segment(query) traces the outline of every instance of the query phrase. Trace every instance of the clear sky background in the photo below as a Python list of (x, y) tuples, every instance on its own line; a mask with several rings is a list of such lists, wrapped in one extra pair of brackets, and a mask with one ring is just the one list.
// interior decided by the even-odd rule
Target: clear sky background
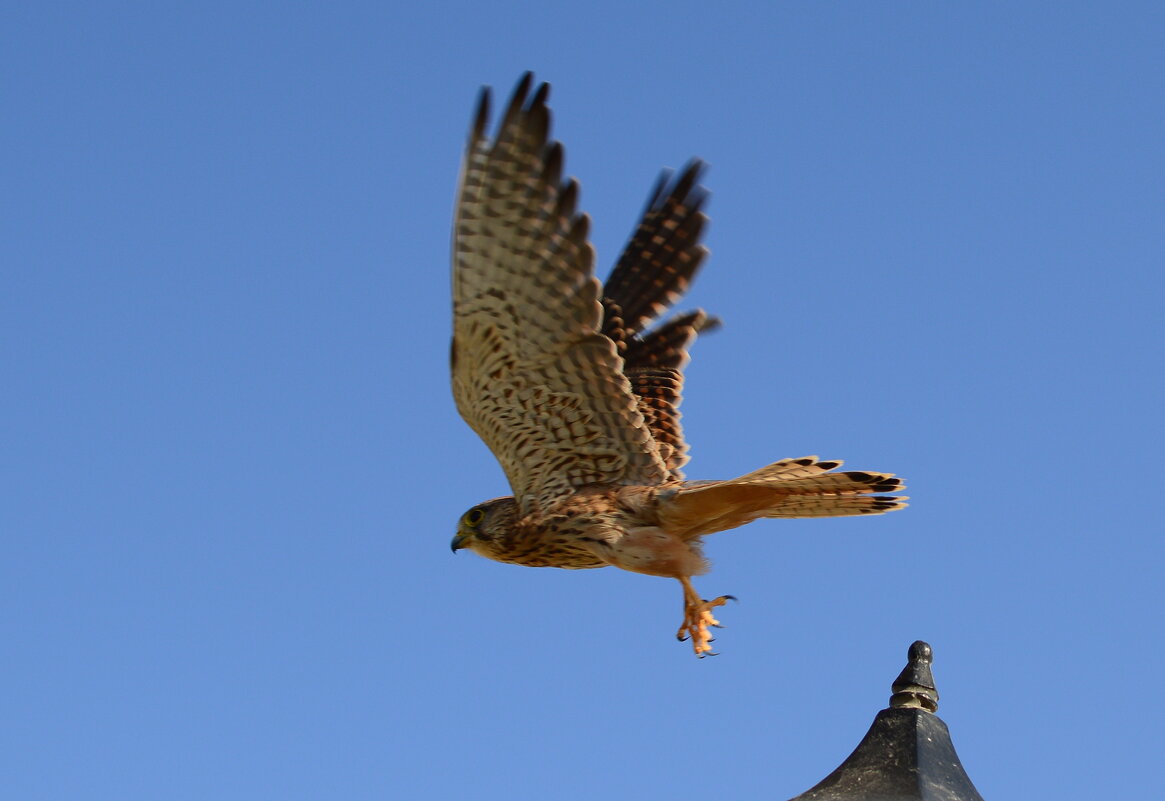
[[(914, 639), (932, 643), (943, 716), (969, 773), (986, 799), (1153, 798), (1161, 792), (1163, 741), (1162, 257), (1165, 252), (1165, 6), (1145, 3), (260, 3), (9, 3), (0, 30), (0, 198), (0, 644), (0, 763), (6, 799), (786, 799), (816, 784), (851, 751), (881, 707)], [(706, 596), (735, 593), (714, 659), (698, 660), (672, 637), (681, 613), (677, 583), (611, 570), (573, 572), (507, 567), (447, 548), (460, 513), (508, 490), (497, 462), (455, 413), (448, 385), (450, 217), (462, 145), (480, 84), (504, 97), (526, 68), (553, 84), (551, 102), (605, 275), (660, 169), (698, 155), (709, 162), (711, 257), (684, 307), (704, 306), (726, 323), (696, 346), (684, 404), (693, 478), (730, 478), (779, 458), (815, 454), (908, 478), (912, 508), (880, 518), (762, 522), (709, 540), (715, 570), (696, 584)]]

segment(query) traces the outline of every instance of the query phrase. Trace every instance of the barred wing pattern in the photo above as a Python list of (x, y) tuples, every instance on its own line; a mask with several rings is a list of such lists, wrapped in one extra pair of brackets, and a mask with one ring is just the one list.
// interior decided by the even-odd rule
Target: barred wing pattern
[(672, 183), (670, 171), (664, 171), (652, 192), (641, 219), (604, 286), (604, 303), (609, 309), (602, 329), (611, 336), (617, 331), (621, 338), (640, 334), (649, 324), (673, 304), (687, 289), (707, 255), (707, 249), (699, 243), (707, 218), (701, 210), (708, 193), (697, 183), (705, 165), (698, 160), (692, 160)]
[(643, 330), (676, 302), (689, 287), (708, 252), (699, 242), (707, 218), (701, 210), (708, 194), (698, 183), (704, 164), (693, 159), (673, 182), (670, 171), (664, 171), (651, 194), (641, 219), (603, 289), (604, 322), (602, 331), (613, 339), (625, 361), (624, 369), (671, 480), (683, 480), (682, 466), (688, 461), (688, 447), (683, 437), (679, 409), (683, 380), (682, 370), (688, 361), (688, 348), (699, 333), (713, 329), (719, 322), (698, 310), (667, 321), (644, 335)]
[(530, 96), (532, 78), (528, 73), (517, 86), (493, 142), (486, 137), (489, 91), (483, 90), (467, 148), (455, 220), (453, 256), (454, 338), (451, 357), (453, 391), (459, 412), (498, 458), (522, 509), (529, 512), (588, 483), (656, 485), (667, 478), (668, 469), (645, 421), (612, 338), (602, 333), (601, 285), (593, 276), (594, 251), (587, 240), (588, 219), (575, 211), (577, 183), (561, 181), (562, 147), (549, 139), (548, 85), (543, 84)]

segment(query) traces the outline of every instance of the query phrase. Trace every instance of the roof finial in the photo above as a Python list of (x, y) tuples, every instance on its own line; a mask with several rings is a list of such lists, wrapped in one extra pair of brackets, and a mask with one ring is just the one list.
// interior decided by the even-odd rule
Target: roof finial
[(933, 713), (937, 710), (939, 695), (935, 686), (931, 668), (933, 654), (930, 644), (920, 640), (911, 645), (908, 652), (908, 663), (892, 685), (893, 694), (890, 699), (890, 707), (895, 708), (919, 708)]

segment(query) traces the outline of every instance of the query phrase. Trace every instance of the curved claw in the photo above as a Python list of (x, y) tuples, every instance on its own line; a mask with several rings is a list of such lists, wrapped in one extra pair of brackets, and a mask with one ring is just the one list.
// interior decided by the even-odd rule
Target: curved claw
[(702, 658), (707, 655), (718, 655), (710, 649), (714, 638), (710, 636), (712, 628), (724, 628), (711, 612), (717, 607), (725, 605), (729, 600), (737, 601), (736, 596), (724, 595), (707, 601), (698, 595), (687, 577), (679, 577), (684, 589), (684, 618), (676, 637), (680, 642), (691, 640), (691, 645), (697, 657)]

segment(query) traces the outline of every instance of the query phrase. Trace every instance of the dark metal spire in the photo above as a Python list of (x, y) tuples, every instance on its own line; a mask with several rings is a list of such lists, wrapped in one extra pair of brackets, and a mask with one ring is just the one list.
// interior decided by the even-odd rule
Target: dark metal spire
[(894, 682), (889, 707), (879, 712), (865, 737), (850, 756), (832, 773), (816, 786), (790, 801), (984, 801), (960, 764), (945, 723), (935, 715), (939, 698), (931, 670), (933, 651), (926, 642), (917, 641), (910, 646), (907, 665)]
[(890, 707), (895, 708), (920, 708), (932, 713), (937, 710), (939, 695), (935, 685), (930, 665), (933, 659), (933, 652), (929, 644), (920, 640), (911, 645), (908, 652), (908, 663), (892, 685), (893, 694), (890, 699)]

